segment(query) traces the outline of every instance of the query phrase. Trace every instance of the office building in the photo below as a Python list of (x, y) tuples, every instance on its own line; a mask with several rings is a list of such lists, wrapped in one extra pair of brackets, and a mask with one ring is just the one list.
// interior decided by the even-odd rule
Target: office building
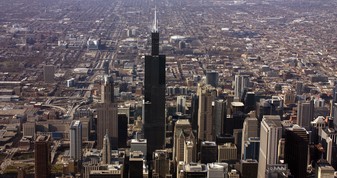
[(112, 149), (117, 149), (118, 145), (118, 114), (117, 103), (114, 102), (113, 88), (113, 84), (112, 77), (110, 76), (104, 76), (103, 84), (101, 86), (101, 103), (98, 104), (97, 111), (97, 130), (96, 128), (97, 136), (97, 149), (101, 149), (103, 145), (103, 140), (106, 133), (107, 132), (108, 132), (111, 146)]
[(308, 152), (309, 146), (308, 148), (309, 142), (309, 133), (303, 128), (297, 125), (295, 125), (291, 128), (289, 128), (285, 130), (285, 142), (284, 151), (285, 163), (288, 164), (288, 169), (289, 167), (290, 171), (294, 177), (306, 177), (307, 175)]
[(125, 148), (127, 147), (128, 133), (127, 126), (128, 128), (128, 118), (126, 114), (118, 114), (118, 148)]
[(267, 166), (265, 171), (266, 173), (266, 178), (289, 178), (291, 175), (287, 166), (287, 164), (270, 164), (268, 165)]
[(35, 139), (36, 124), (33, 122), (25, 122), (27, 123), (23, 123), (23, 136), (26, 137), (31, 137), (34, 141)]
[(244, 113), (249, 113), (250, 111), (254, 111), (256, 108), (256, 104), (255, 93), (253, 92), (247, 92), (245, 95), (243, 100), (244, 104)]
[(331, 103), (332, 107), (331, 105), (331, 117), (333, 118), (333, 122), (334, 126), (337, 126), (337, 103)]
[[(211, 163), (207, 164), (207, 178), (225, 178), (225, 174), (228, 174), (226, 173), (225, 172), (225, 168), (226, 170), (225, 166), (218, 163)], [(227, 173), (228, 171), (228, 164), (227, 166)]]
[(200, 151), (200, 159), (201, 163), (205, 164), (210, 163), (217, 162), (218, 150), (216, 143), (214, 142), (207, 141), (203, 141), (201, 144)]
[(103, 140), (102, 155), (102, 164), (110, 164), (111, 162), (111, 149), (110, 145), (111, 146), (108, 133), (105, 134), (107, 135), (105, 135)]
[(216, 88), (217, 86), (218, 88), (219, 74), (217, 71), (207, 71), (206, 74), (206, 84), (209, 85), (210, 85)]
[[(243, 127), (244, 120), (246, 119), (247, 115), (242, 112), (236, 112), (235, 114), (231, 115), (227, 115), (227, 119), (226, 117), (224, 125), (225, 127), (225, 134), (233, 135), (235, 129), (242, 129)], [(241, 137), (240, 138), (241, 140)]]
[(214, 132), (213, 130), (215, 136), (224, 134), (225, 130), (225, 128), (224, 123), (227, 115), (226, 102), (225, 100), (219, 99), (214, 101), (213, 112), (213, 124), (214, 124), (213, 128)]
[(123, 165), (115, 164), (111, 164), (113, 165), (102, 166), (101, 165), (100, 170), (91, 170), (89, 176), (89, 178), (122, 178), (123, 176)]
[(197, 147), (196, 142), (190, 141), (185, 141), (184, 146), (184, 158), (183, 162), (187, 164), (192, 162), (196, 162), (196, 150), (197, 152), (196, 145)]
[(316, 169), (315, 176), (316, 174), (315, 178), (333, 178), (334, 176), (335, 169), (329, 164), (327, 160), (324, 160), (322, 159), (318, 161), (316, 165)]
[(78, 119), (81, 121), (82, 129), (82, 140), (85, 141), (89, 141), (90, 138), (90, 134), (92, 122), (92, 118), (90, 117), (82, 117)]
[(82, 159), (82, 123), (78, 120), (73, 120), (70, 125), (70, 157), (76, 161), (81, 161)]
[(185, 109), (186, 105), (186, 96), (180, 95), (182, 96), (177, 96), (177, 99), (176, 112), (179, 112), (183, 114), (186, 114), (186, 107)]
[(194, 135), (192, 131), (191, 125), (188, 119), (179, 119), (175, 124), (174, 130), (174, 134), (173, 153), (173, 158), (176, 162), (183, 161), (184, 159), (184, 143), (187, 141), (191, 142), (192, 145), (195, 144), (195, 139)]
[(190, 164), (186, 164), (183, 169), (184, 177), (182, 178), (207, 178), (207, 168), (205, 164), (195, 163), (191, 163)]
[(283, 111), (282, 110), (281, 105), (276, 105), (281, 103), (278, 98), (277, 100), (276, 97), (274, 100), (270, 99), (260, 99), (260, 100), (256, 105), (256, 116), (259, 121), (260, 122), (261, 122), (264, 115), (277, 115), (281, 116), (283, 115)]
[(309, 129), (311, 121), (314, 119), (314, 102), (312, 99), (310, 102), (306, 102), (300, 101), (298, 102), (297, 111), (297, 123), (298, 125), (307, 129)]
[(311, 133), (311, 142), (315, 143), (313, 144), (318, 144), (320, 139), (322, 136), (322, 131), (327, 125), (327, 123), (325, 121), (325, 117), (321, 116), (318, 116), (317, 118), (312, 121), (311, 122), (311, 129), (310, 127)]
[(296, 94), (298, 95), (302, 95), (303, 93), (303, 82), (298, 81), (296, 84)]
[(259, 154), (260, 142), (260, 138), (258, 137), (249, 137), (248, 139), (243, 146), (244, 150), (243, 156), (242, 159), (245, 160), (250, 159), (259, 160)]
[(51, 170), (51, 153), (50, 136), (45, 136), (39, 135), (41, 136), (38, 136), (35, 142), (35, 166), (35, 178), (50, 178)]
[(153, 173), (156, 174), (157, 174), (158, 178), (166, 178), (166, 175), (170, 174), (170, 159), (168, 150), (157, 150), (152, 154), (154, 154), (153, 157), (154, 160), (152, 161), (154, 162), (153, 167)]
[(258, 122), (257, 118), (246, 118), (243, 124), (242, 135), (241, 154), (240, 158), (242, 158), (244, 154), (245, 145), (248, 140), (248, 138), (255, 137), (259, 136), (258, 135)]
[(198, 139), (199, 141), (203, 141), (208, 140), (206, 141), (211, 141), (215, 140), (216, 135), (214, 135), (213, 128), (213, 112), (212, 103), (214, 100), (216, 96), (216, 92), (213, 88), (208, 85), (204, 85), (199, 83), (198, 86), (198, 94), (199, 98), (198, 121)]
[(144, 86), (145, 90), (144, 97), (144, 111), (143, 115), (144, 123), (144, 134), (148, 144), (148, 158), (152, 157), (152, 153), (157, 149), (163, 149), (165, 146), (165, 91), (166, 84), (165, 73), (165, 67), (166, 59), (165, 55), (159, 55), (159, 40), (158, 23), (155, 10), (155, 16), (151, 35), (152, 47), (151, 55), (145, 56), (145, 73)]
[(248, 159), (246, 160), (241, 160), (240, 164), (240, 168), (241, 178), (253, 178), (257, 177), (258, 168), (258, 164), (257, 160)]
[(148, 156), (146, 155), (150, 153), (147, 153), (148, 148), (147, 150), (148, 145), (147, 143), (147, 139), (131, 139), (130, 147), (130, 151), (138, 151), (142, 152), (142, 155), (146, 156)]
[(240, 102), (243, 96), (244, 90), (248, 87), (249, 83), (249, 76), (247, 75), (235, 75), (235, 79), (234, 94), (236, 98), (239, 98)]
[(282, 127), (281, 123), (280, 116), (272, 115), (264, 115), (261, 123), (260, 134), (260, 150), (259, 155), (258, 174), (258, 178), (265, 178), (266, 176), (266, 172), (268, 164), (269, 165), (277, 164), (278, 162), (278, 142), (282, 135)]
[(226, 143), (222, 145), (218, 145), (218, 162), (223, 162), (236, 161), (237, 159), (237, 148), (235, 144), (231, 143)]
[(43, 68), (44, 82), (47, 83), (52, 83), (56, 80), (54, 80), (55, 71), (55, 67), (52, 65), (45, 65)]
[(130, 151), (129, 166), (129, 172), (128, 177), (131, 178), (143, 178), (143, 158), (144, 156), (141, 151), (132, 151), (131, 153)]
[(199, 96), (195, 94), (192, 94), (191, 107), (191, 117), (190, 122), (192, 126), (193, 131), (194, 130), (198, 130), (198, 121), (199, 115), (198, 117), (199, 109)]

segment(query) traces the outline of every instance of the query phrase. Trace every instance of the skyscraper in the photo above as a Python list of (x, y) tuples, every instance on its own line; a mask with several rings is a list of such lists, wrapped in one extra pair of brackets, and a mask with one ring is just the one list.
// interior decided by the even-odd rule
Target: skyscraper
[(300, 101), (298, 102), (297, 111), (297, 123), (298, 125), (307, 129), (309, 129), (311, 121), (313, 120), (314, 116), (314, 102), (313, 100), (309, 102), (304, 102)]
[(127, 129), (128, 125), (128, 118), (126, 114), (118, 114), (118, 148), (125, 148), (127, 147), (128, 131)]
[(154, 165), (154, 173), (158, 174), (158, 177), (161, 178), (165, 178), (166, 176), (166, 174), (170, 174), (170, 161), (169, 154), (168, 150), (157, 150), (153, 153)]
[(270, 165), (277, 164), (278, 162), (277, 158), (278, 152), (278, 144), (277, 144), (282, 135), (282, 127), (281, 123), (280, 116), (272, 115), (264, 115), (261, 123), (260, 136), (260, 151), (259, 155), (258, 174), (258, 178), (265, 178), (266, 176), (266, 170), (269, 164)]
[(103, 83), (101, 87), (101, 103), (98, 104), (97, 111), (97, 144), (97, 148), (101, 149), (103, 145), (103, 143), (104, 135), (108, 129), (108, 133), (112, 149), (117, 149), (118, 145), (118, 112), (117, 103), (114, 102), (113, 87), (114, 89), (113, 84), (112, 77), (107, 75), (104, 78)]
[(306, 177), (307, 172), (308, 152), (309, 146), (308, 148), (309, 142), (309, 133), (302, 127), (297, 126), (299, 125), (295, 125), (291, 128), (289, 128), (285, 130), (285, 146), (284, 151), (285, 159), (285, 163), (287, 163), (290, 170), (290, 171), (294, 177)]
[(201, 141), (200, 152), (200, 162), (205, 164), (208, 163), (212, 163), (217, 161), (218, 151), (218, 149), (216, 143), (214, 142), (207, 141), (203, 141), (202, 143)]
[(50, 136), (45, 136), (39, 135), (41, 136), (38, 136), (35, 142), (35, 178), (48, 178), (50, 177), (51, 169), (51, 155), (50, 140)]
[(226, 116), (227, 116), (226, 101), (221, 99), (219, 100), (214, 101), (213, 116), (213, 127), (215, 135), (221, 135), (225, 133), (225, 128), (224, 124)]
[(257, 137), (258, 135), (258, 122), (257, 118), (246, 118), (243, 125), (242, 134), (241, 155), (240, 157), (243, 158), (245, 147), (246, 149), (245, 145), (249, 138), (253, 137)]
[(184, 143), (187, 141), (189, 141), (195, 144), (195, 139), (192, 130), (191, 125), (188, 120), (189, 119), (178, 119), (176, 123), (174, 129), (174, 137), (173, 154), (173, 158), (176, 162), (183, 161), (184, 159)]
[(206, 74), (206, 84), (210, 85), (214, 87), (217, 87), (218, 85), (219, 75), (217, 71), (207, 71)]
[(248, 88), (249, 80), (248, 75), (235, 75), (235, 83), (234, 90), (235, 88), (234, 93), (236, 98), (237, 97), (241, 100), (242, 96), (243, 97), (244, 90), (247, 86)]
[(110, 142), (108, 133), (106, 133), (106, 135), (104, 137), (103, 141), (102, 156), (102, 163), (105, 164), (110, 164), (111, 162), (111, 153)]
[(187, 113), (184, 111), (186, 111), (185, 106), (186, 108), (186, 96), (182, 96), (184, 95), (181, 96), (177, 96), (177, 101), (176, 112), (180, 112), (183, 114)]
[(165, 67), (166, 59), (165, 55), (159, 55), (159, 39), (158, 24), (155, 10), (155, 15), (152, 32), (151, 34), (152, 38), (152, 50), (151, 55), (145, 56), (145, 80), (144, 107), (144, 114), (143, 112), (144, 120), (144, 134), (148, 144), (147, 151), (148, 158), (152, 158), (152, 153), (157, 149), (163, 149), (165, 146), (165, 83)]
[(216, 96), (216, 91), (211, 86), (207, 85), (199, 84), (198, 87), (199, 104), (198, 115), (198, 140), (201, 141), (211, 141), (215, 140), (216, 135), (214, 135), (213, 128), (213, 112), (212, 103), (214, 100)]
[(76, 161), (80, 161), (82, 157), (82, 123), (78, 120), (74, 120), (71, 122), (70, 129), (70, 157), (72, 158)]

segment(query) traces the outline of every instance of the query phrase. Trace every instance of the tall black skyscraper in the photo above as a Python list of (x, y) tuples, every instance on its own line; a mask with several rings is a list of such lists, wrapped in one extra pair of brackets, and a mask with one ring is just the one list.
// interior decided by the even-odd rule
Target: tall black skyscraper
[(150, 55), (145, 56), (145, 88), (144, 111), (144, 134), (147, 141), (147, 151), (148, 159), (152, 157), (152, 153), (157, 149), (163, 149), (165, 146), (165, 67), (166, 59), (165, 55), (159, 55), (159, 38), (158, 25), (155, 10), (155, 15), (153, 27), (152, 32), (152, 51)]
[(306, 177), (307, 167), (308, 152), (309, 136), (308, 132), (304, 128), (297, 126), (299, 125), (295, 125), (291, 128), (289, 128), (285, 130), (285, 146), (284, 150), (285, 158), (285, 163), (287, 163), (290, 170), (290, 171), (295, 178), (300, 177)]

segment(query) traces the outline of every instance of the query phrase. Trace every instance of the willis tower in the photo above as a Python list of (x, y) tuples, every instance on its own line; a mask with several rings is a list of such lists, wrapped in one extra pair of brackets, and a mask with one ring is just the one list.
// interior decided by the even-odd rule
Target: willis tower
[(152, 159), (152, 153), (157, 149), (161, 149), (165, 148), (165, 84), (165, 67), (166, 59), (165, 55), (159, 55), (159, 41), (158, 22), (156, 16), (156, 10), (151, 35), (152, 39), (152, 48), (151, 55), (145, 56), (145, 92), (143, 110), (144, 128), (144, 135), (147, 140), (147, 159), (150, 160)]

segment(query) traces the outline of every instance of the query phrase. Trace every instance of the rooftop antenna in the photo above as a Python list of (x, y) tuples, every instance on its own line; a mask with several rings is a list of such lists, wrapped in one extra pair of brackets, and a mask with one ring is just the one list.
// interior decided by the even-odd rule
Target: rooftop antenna
[(152, 32), (157, 33), (158, 31), (158, 26), (157, 13), (156, 6), (155, 6), (154, 21), (153, 23)]

